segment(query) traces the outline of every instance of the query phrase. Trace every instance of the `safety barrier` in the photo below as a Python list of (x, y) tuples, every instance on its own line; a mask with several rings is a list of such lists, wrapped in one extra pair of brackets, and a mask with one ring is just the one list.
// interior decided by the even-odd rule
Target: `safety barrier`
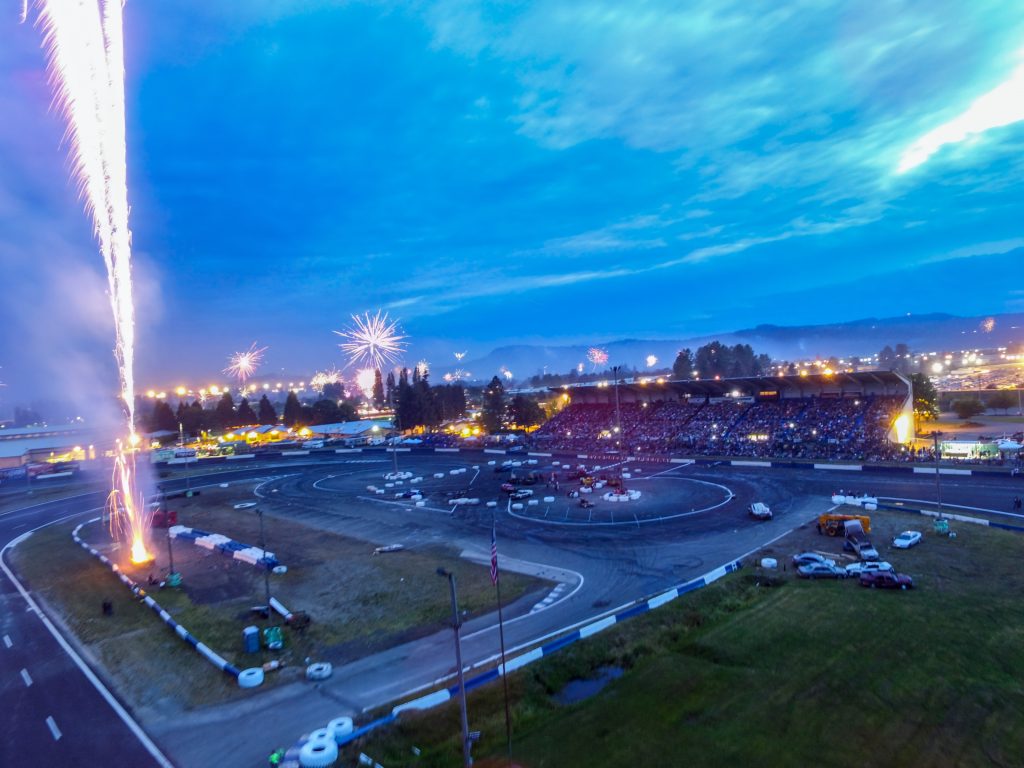
[(100, 560), (103, 564), (107, 565), (130, 590), (137, 597), (148, 607), (152, 610), (183, 640), (191, 646), (201, 655), (219, 669), (237, 680), (242, 672), (189, 633), (185, 627), (179, 624), (151, 597), (146, 594), (145, 590), (120, 569), (118, 565), (80, 538), (79, 532), (86, 523), (81, 523), (72, 532), (73, 538), (81, 547)]
[(214, 534), (181, 525), (176, 525), (169, 528), (169, 534), (171, 538), (189, 540), (203, 548), (219, 552), (224, 555), (248, 564), (272, 569), (280, 565), (275, 555), (260, 548), (239, 542), (221, 534)]
[[(475, 689), (558, 651), (580, 640), (594, 635), (618, 623), (653, 610), (683, 595), (700, 589), (741, 568), (743, 561), (737, 560), (715, 569), (702, 576), (634, 604), (618, 613), (598, 619), (552, 641), (512, 658), (492, 669), (466, 679), (464, 688), (467, 692)], [(459, 695), (459, 685), (437, 690), (394, 707), (390, 714), (337, 738), (337, 745), (342, 746), (382, 726), (394, 723), (403, 712), (427, 710), (440, 705)], [(308, 736), (303, 736), (285, 755), (286, 761), (291, 755), (297, 760), (302, 747), (308, 740)]]

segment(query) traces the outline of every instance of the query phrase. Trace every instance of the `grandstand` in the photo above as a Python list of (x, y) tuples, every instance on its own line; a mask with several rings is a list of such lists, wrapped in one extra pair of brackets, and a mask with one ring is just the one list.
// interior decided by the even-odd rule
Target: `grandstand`
[(531, 436), (535, 447), (546, 450), (587, 451), (626, 451), (636, 454), (655, 454), (855, 460), (880, 460), (900, 457), (913, 438), (913, 403), (910, 381), (899, 373), (876, 371), (795, 376), (770, 376), (712, 380), (601, 382), (595, 385), (551, 389), (563, 395), (569, 404)]

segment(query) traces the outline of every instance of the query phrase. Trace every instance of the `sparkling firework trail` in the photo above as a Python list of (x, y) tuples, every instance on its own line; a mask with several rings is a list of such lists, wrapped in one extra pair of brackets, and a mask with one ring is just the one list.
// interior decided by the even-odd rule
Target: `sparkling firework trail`
[(429, 375), (429, 363), (425, 360), (420, 360), (416, 365), (416, 370), (421, 378)]
[(255, 341), (246, 352), (238, 352), (229, 357), (229, 366), (223, 370), (224, 373), (235, 377), (244, 386), (248, 378), (252, 376), (262, 362), (264, 354), (268, 347), (257, 348)]
[[(125, 126), (122, 3), (118, 0), (38, 0), (45, 47), (57, 100), (67, 119), (73, 168), (87, 211), (91, 214), (98, 243), (108, 273), (108, 289), (115, 326), (115, 356), (119, 370), (121, 395), (126, 411), (130, 448), (137, 446), (134, 405), (134, 349), (135, 337), (131, 274), (131, 239), (128, 223), (128, 211)], [(134, 459), (119, 441), (110, 502), (111, 526), (131, 541), (132, 560), (138, 562), (151, 559), (145, 548), (146, 514), (136, 489)]]
[(376, 375), (376, 370), (372, 368), (367, 368), (358, 371), (356, 378), (356, 383), (366, 398), (368, 399), (372, 398)]
[(467, 354), (466, 350), (461, 352), (454, 352), (453, 354), (456, 360), (461, 362), (466, 355)]
[(352, 325), (344, 331), (333, 332), (347, 340), (338, 346), (349, 356), (349, 365), (364, 364), (376, 369), (382, 369), (395, 362), (407, 345), (403, 340), (408, 337), (401, 335), (397, 320), (391, 321), (386, 313), (379, 310), (372, 316), (367, 312), (363, 316), (351, 315)]
[(504, 378), (508, 381), (512, 381), (515, 375), (506, 367), (502, 365), (500, 372)]
[(609, 358), (606, 351), (598, 347), (591, 347), (588, 351), (587, 358), (592, 363), (595, 368), (599, 365), (603, 365), (607, 363)]

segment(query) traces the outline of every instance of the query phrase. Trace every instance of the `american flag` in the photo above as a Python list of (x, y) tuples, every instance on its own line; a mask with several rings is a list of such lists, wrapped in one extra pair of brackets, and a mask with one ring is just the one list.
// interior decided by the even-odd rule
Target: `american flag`
[(493, 586), (498, 584), (498, 559), (496, 537), (496, 526), (492, 524), (491, 557), (491, 561), (490, 574)]

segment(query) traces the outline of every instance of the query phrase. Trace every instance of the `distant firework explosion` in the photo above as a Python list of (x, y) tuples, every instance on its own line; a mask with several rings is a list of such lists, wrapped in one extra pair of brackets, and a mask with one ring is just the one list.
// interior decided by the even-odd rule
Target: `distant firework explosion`
[(429, 375), (429, 363), (425, 360), (420, 360), (416, 365), (416, 370), (421, 378)]
[[(130, 542), (131, 560), (137, 563), (152, 559), (145, 546), (147, 518), (142, 498), (136, 491), (134, 457), (127, 455), (139, 442), (135, 426), (134, 383), (134, 349), (135, 337), (131, 274), (131, 237), (128, 224), (129, 208), (127, 190), (126, 141), (124, 98), (123, 12), (121, 0), (80, 0), (76, 2), (40, 0), (40, 16), (52, 83), (56, 86), (56, 98), (67, 120), (72, 162), (81, 194), (90, 213), (108, 275), (108, 292), (115, 324), (115, 357), (119, 371), (120, 395), (125, 405), (129, 447), (117, 441), (113, 485), (109, 498), (112, 530)], [(27, 2), (22, 3), (23, 16), (27, 16)]]
[(514, 375), (507, 367), (503, 366), (501, 367), (500, 372), (504, 378), (508, 381), (512, 381), (514, 379)]
[(658, 364), (658, 358), (654, 355), (648, 355), (646, 358), (646, 365), (652, 368)]
[(576, 368), (578, 373), (583, 373), (585, 366), (582, 362), (578, 364)]
[(587, 357), (596, 369), (597, 366), (606, 364), (609, 358), (608, 353), (604, 350), (597, 347), (591, 347), (588, 351)]
[(461, 369), (457, 369), (449, 373), (446, 373), (443, 378), (447, 382), (458, 382), (471, 377), (471, 374)]
[(340, 384), (342, 381), (342, 376), (340, 372), (333, 368), (326, 371), (318, 372), (310, 379), (310, 387), (321, 394), (326, 386), (334, 384)]
[(996, 326), (996, 320), (992, 317), (987, 317), (981, 324), (981, 329), (986, 333), (991, 333)]
[(235, 377), (244, 386), (248, 378), (252, 376), (262, 362), (264, 354), (268, 347), (257, 348), (255, 341), (246, 352), (238, 352), (229, 357), (229, 366), (223, 370), (224, 373)]
[(372, 398), (376, 375), (376, 370), (372, 368), (358, 370), (355, 381), (357, 385), (367, 399)]
[(395, 362), (407, 345), (403, 340), (408, 337), (401, 335), (397, 320), (391, 321), (387, 314), (378, 310), (373, 317), (367, 312), (363, 316), (351, 315), (352, 325), (344, 331), (333, 332), (348, 340), (339, 345), (348, 357), (350, 365), (368, 365), (375, 369), (382, 369)]
[(467, 354), (466, 350), (461, 352), (454, 352), (453, 354), (456, 360), (461, 362)]

